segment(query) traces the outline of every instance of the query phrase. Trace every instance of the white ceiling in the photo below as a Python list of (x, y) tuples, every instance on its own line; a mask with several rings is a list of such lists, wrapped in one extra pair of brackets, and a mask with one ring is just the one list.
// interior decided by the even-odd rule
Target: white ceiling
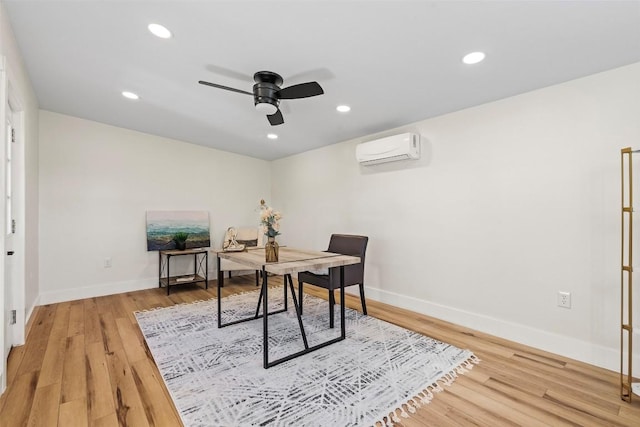
[[(53, 111), (268, 160), (278, 158), (384, 130), (628, 64), (640, 61), (640, 1), (271, 1), (181, 1), (3, 0), (41, 108)], [(271, 70), (283, 76), (285, 86), (315, 80), (326, 90), (323, 96), (298, 100), (283, 100), (281, 106), (286, 124), (274, 127), (253, 108), (253, 97), (199, 85), (201, 79), (251, 92), (254, 71)], [(147, 31), (148, 23), (160, 23), (170, 29), (175, 37), (163, 41)], [(479, 50), (486, 52), (487, 60), (472, 67), (461, 62), (462, 55)], [(123, 90), (136, 92), (142, 98), (133, 102), (120, 96)], [(349, 114), (336, 113), (335, 106), (344, 103), (353, 107)], [(270, 131), (280, 135), (276, 142), (265, 138)]]

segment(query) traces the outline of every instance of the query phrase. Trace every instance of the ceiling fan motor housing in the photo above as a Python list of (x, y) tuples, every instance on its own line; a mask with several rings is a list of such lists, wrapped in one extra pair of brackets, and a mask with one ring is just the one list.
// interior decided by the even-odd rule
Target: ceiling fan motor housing
[(280, 101), (276, 93), (280, 90), (279, 84), (280, 86), (283, 82), (282, 77), (276, 73), (265, 71), (261, 71), (254, 74), (254, 81), (256, 82), (253, 87), (254, 99), (254, 105), (257, 105), (261, 103), (267, 103), (273, 105), (277, 108)]
[(271, 104), (278, 108), (279, 104), (279, 100), (277, 97), (276, 93), (280, 88), (274, 84), (262, 82), (263, 83), (257, 83), (253, 86), (254, 100), (254, 105), (262, 103), (266, 103)]

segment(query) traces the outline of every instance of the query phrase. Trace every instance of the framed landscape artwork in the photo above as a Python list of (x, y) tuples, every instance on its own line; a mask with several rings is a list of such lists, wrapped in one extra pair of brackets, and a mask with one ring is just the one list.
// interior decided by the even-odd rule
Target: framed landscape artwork
[(176, 249), (176, 244), (174, 240), (175, 235), (185, 233), (188, 235), (186, 242), (186, 248), (193, 248), (210, 247), (210, 241), (209, 213), (206, 211), (147, 211), (146, 218), (147, 240), (147, 250), (152, 251)]

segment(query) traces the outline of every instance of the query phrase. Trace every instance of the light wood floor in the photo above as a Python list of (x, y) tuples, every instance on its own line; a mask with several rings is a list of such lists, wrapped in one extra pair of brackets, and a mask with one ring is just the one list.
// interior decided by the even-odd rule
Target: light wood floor
[[(150, 426), (181, 426), (179, 418), (135, 321), (132, 312), (210, 298), (215, 295), (214, 280), (208, 291), (192, 286), (177, 287), (168, 298), (164, 289), (148, 290), (42, 306), (33, 315), (26, 345), (11, 350), (8, 369), (9, 386), (0, 400), (0, 426), (7, 426)], [(369, 314), (474, 352), (482, 361), (443, 392), (437, 393), (431, 403), (422, 407), (408, 419), (403, 419), (403, 426), (514, 426), (564, 425), (595, 426), (640, 426), (640, 396), (631, 405), (620, 400), (619, 393), (619, 377), (616, 373), (390, 306), (369, 300)], [(250, 275), (225, 281), (225, 293), (254, 290), (254, 277)], [(348, 306), (359, 307), (359, 300), (347, 297)], [(322, 296), (326, 293), (307, 287), (310, 293)]]

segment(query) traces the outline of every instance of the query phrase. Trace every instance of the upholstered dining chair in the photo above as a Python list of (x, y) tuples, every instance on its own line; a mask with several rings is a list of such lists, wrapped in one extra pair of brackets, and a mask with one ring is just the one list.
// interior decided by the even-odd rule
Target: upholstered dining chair
[[(368, 236), (337, 234), (333, 234), (330, 239), (328, 250), (326, 251), (345, 255), (358, 256), (361, 260), (359, 264), (348, 265), (344, 267), (344, 287), (348, 286), (359, 285), (361, 303), (363, 314), (367, 314), (364, 290), (364, 273), (365, 255), (368, 242)], [(303, 305), (303, 286), (305, 283), (324, 288), (329, 290), (330, 320), (330, 328), (334, 328), (334, 309), (335, 301), (334, 290), (340, 288), (340, 276), (339, 267), (329, 269), (328, 274), (308, 271), (298, 273), (298, 290), (301, 312)]]

